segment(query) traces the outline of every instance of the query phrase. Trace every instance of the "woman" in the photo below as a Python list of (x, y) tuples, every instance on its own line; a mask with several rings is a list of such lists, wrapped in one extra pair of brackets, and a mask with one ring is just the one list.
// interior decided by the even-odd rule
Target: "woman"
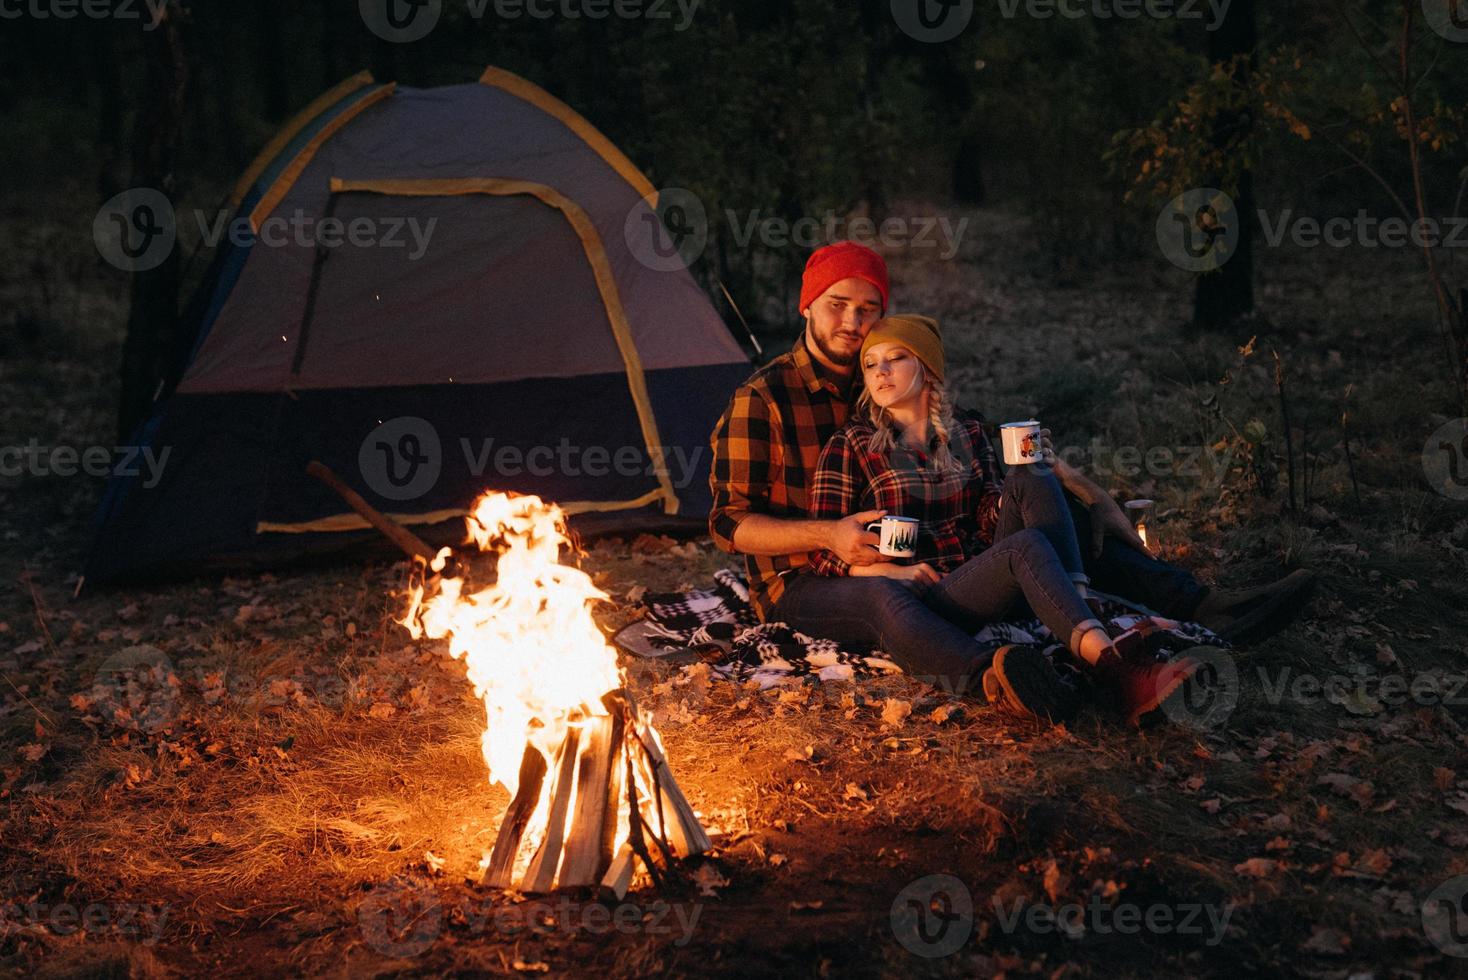
[[(921, 594), (930, 607), (967, 629), (1001, 619), (1022, 599), (1112, 694), (1129, 721), (1135, 723), (1177, 692), (1199, 667), (1197, 659), (1182, 655), (1166, 664), (1147, 663), (1144, 657), (1126, 657), (1088, 605), (1078, 542), (1061, 486), (1049, 464), (1015, 466), (1002, 484), (991, 444), (977, 420), (956, 417), (943, 385), (945, 364), (939, 323), (928, 317), (901, 314), (879, 321), (864, 340), (859, 359), (865, 387), (851, 419), (823, 449), (811, 491), (811, 517), (829, 520), (871, 509), (920, 520), (917, 550), (914, 558), (853, 567), (828, 551), (817, 552), (812, 570), (821, 575), (880, 575), (900, 581)], [(1024, 701), (1007, 688), (1002, 660), (998, 657), (983, 683), (989, 699), (1015, 705)], [(1054, 460), (1046, 438), (1047, 460)]]

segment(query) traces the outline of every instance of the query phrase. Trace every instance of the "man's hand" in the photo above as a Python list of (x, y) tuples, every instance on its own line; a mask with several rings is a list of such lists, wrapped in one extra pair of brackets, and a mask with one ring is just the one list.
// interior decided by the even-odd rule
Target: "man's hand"
[(870, 565), (880, 561), (882, 557), (877, 549), (880, 544), (880, 535), (867, 530), (867, 525), (885, 516), (887, 510), (872, 510), (855, 514), (832, 522), (828, 547), (838, 558), (853, 566)]
[(1100, 557), (1105, 537), (1110, 535), (1146, 554), (1150, 555), (1148, 548), (1138, 535), (1133, 526), (1122, 510), (1109, 495), (1103, 495), (1090, 504), (1089, 511), (1090, 519), (1093, 557)]

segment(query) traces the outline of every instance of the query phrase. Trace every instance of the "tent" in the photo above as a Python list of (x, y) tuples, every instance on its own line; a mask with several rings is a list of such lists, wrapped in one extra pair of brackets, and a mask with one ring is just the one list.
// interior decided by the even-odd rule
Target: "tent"
[(733, 389), (752, 370), (748, 360), (685, 267), (661, 261), (669, 245), (650, 182), (615, 146), (569, 107), (522, 78), (491, 67), (477, 83), (416, 91), (357, 75), (311, 104), (276, 137), (237, 184), (230, 203), (251, 232), (220, 245), (189, 314), (195, 338), (175, 389), (158, 401), (135, 441), (163, 465), (111, 479), (102, 504), (85, 582), (281, 562), (359, 544), (373, 535), (335, 494), (304, 473), (308, 462), (320, 459), (374, 506), (410, 526), (463, 529), (458, 519), (485, 488), (538, 494), (604, 527), (628, 528), (707, 518), (710, 432)]

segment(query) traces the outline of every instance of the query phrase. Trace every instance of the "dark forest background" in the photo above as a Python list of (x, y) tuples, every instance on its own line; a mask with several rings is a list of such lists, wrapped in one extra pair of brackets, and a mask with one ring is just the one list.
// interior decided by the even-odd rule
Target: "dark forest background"
[[(1070, 285), (1109, 265), (1159, 259), (1152, 226), (1162, 203), (1192, 186), (1219, 186), (1250, 216), (1255, 211), (1443, 218), (1463, 212), (1468, 47), (1434, 31), (1418, 0), (1311, 0), (1265, 5), (1233, 0), (1221, 21), (1207, 4), (1176, 5), (1194, 16), (1159, 19), (1113, 17), (1109, 0), (1086, 4), (1087, 16), (1035, 18), (1023, 4), (978, 3), (969, 29), (945, 44), (923, 43), (899, 30), (888, 0), (704, 0), (687, 20), (672, 2), (665, 18), (504, 18), (447, 0), (437, 29), (416, 44), (388, 43), (369, 31), (354, 0), (169, 0), (167, 23), (146, 31), (141, 20), (19, 17), (0, 21), (0, 161), (11, 215), (62, 214), (81, 235), (97, 206), (128, 186), (161, 187), (179, 206), (212, 209), (276, 129), (316, 95), (358, 70), (414, 87), (473, 82), (489, 63), (523, 75), (565, 100), (606, 133), (661, 187), (683, 187), (701, 198), (710, 220), (710, 242), (695, 270), (732, 322), (719, 282), (758, 329), (785, 328), (805, 248), (736, 242), (731, 221), (863, 213), (880, 220), (913, 199), (1018, 209), (1031, 219), (1029, 236), (1012, 244), (1040, 273)], [(181, 261), (133, 284), (132, 388), (149, 390), (178, 341), (154, 336), (206, 265), (185, 227)], [(1255, 310), (1251, 217), (1236, 260), (1197, 281), (1192, 323), (1224, 329)], [(1423, 290), (1432, 292), (1458, 397), (1464, 376), (1460, 249), (1422, 252)], [(6, 274), (38, 278), (35, 307), (13, 314), (40, 331), (61, 289), (50, 224), (11, 222), (32, 264)], [(81, 251), (77, 273), (121, 278)]]

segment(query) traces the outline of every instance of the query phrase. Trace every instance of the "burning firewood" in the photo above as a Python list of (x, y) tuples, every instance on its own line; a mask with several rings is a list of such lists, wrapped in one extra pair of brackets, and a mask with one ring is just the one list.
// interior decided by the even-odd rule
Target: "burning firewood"
[(486, 726), (481, 746), (492, 779), (512, 794), (484, 872), (485, 884), (535, 893), (597, 885), (623, 897), (640, 862), (656, 882), (660, 866), (709, 850), (711, 842), (674, 778), (655, 729), (628, 692), (615, 653), (591, 617), (591, 604), (609, 599), (582, 570), (559, 563), (560, 549), (568, 543), (562, 510), (535, 497), (490, 492), (477, 500), (467, 524), (477, 549), (497, 555), (496, 581), (476, 591), (466, 576), (468, 564), (447, 547), (429, 557), (427, 544), (371, 507), (318, 463), (310, 471), (339, 492), (356, 511), (424, 565), (424, 574), (413, 584), (403, 624), (414, 637), (448, 638), (451, 657), (465, 660), (470, 680), (485, 704)]

